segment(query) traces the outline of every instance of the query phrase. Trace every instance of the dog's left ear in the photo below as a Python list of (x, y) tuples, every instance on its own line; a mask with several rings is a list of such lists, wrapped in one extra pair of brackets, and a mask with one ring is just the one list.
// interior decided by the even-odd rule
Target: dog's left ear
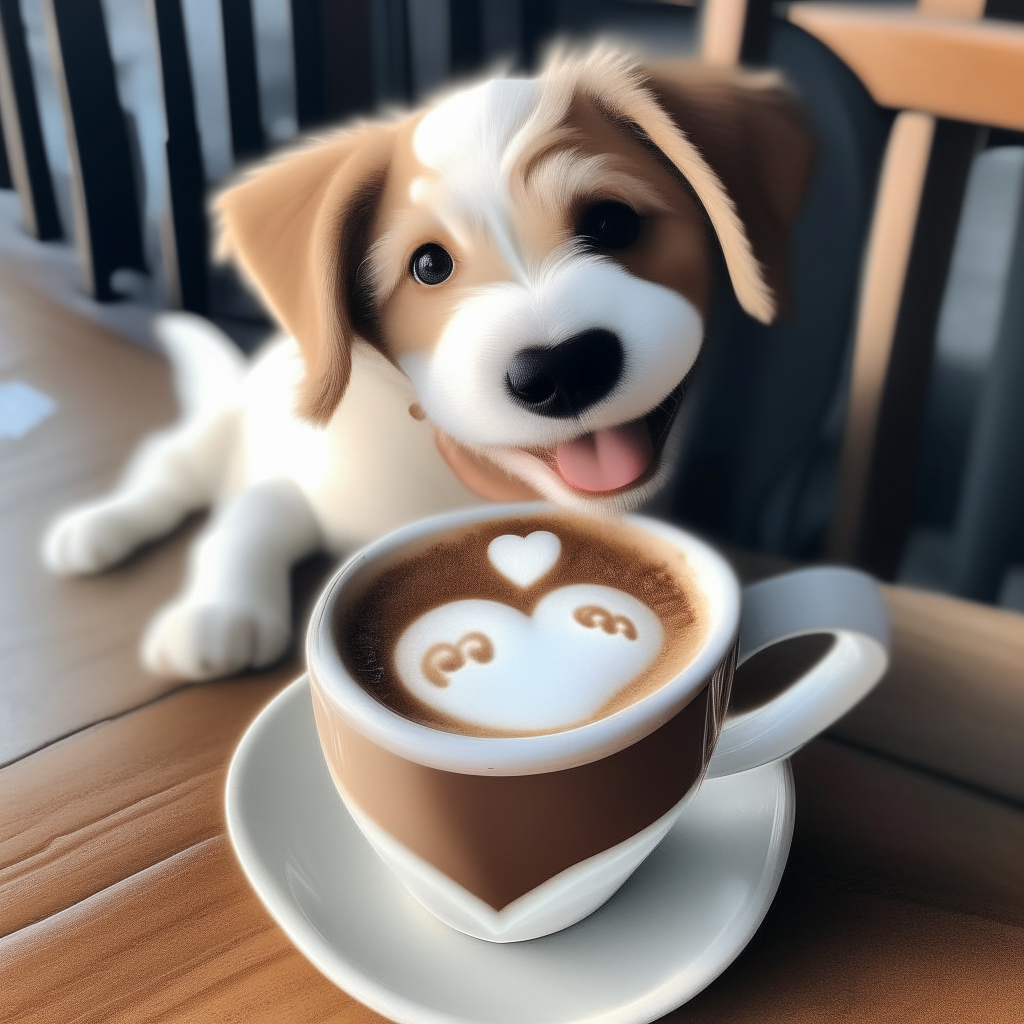
[(787, 302), (786, 257), (789, 233), (808, 182), (815, 149), (809, 127), (794, 98), (774, 73), (746, 74), (688, 61), (642, 64), (612, 48), (600, 47), (580, 58), (554, 56), (549, 73), (560, 96), (583, 92), (616, 122), (637, 132), (671, 163), (691, 187), (704, 208), (717, 237), (738, 301), (748, 313), (766, 324), (773, 321)]
[(367, 247), (368, 234), (392, 153), (396, 130), (389, 124), (370, 124), (337, 135), (258, 167), (246, 180), (221, 194), (216, 203), (221, 229), (221, 252), (233, 258), (255, 286), (279, 322), (299, 342), (307, 369), (298, 399), (298, 413), (316, 423), (327, 423), (344, 394), (351, 372), (351, 346), (360, 327), (356, 277)]
[(789, 306), (788, 247), (790, 232), (809, 183), (815, 149), (810, 127), (794, 96), (775, 73), (747, 73), (717, 69), (692, 62), (676, 61), (648, 64), (646, 85), (672, 120), (677, 133), (682, 133), (697, 149), (731, 200), (769, 293), (762, 298), (756, 286), (754, 268), (745, 265), (747, 256), (730, 236), (731, 226), (717, 222), (706, 195), (716, 191), (713, 181), (700, 181), (700, 171), (690, 168), (687, 177), (704, 202), (717, 232), (738, 297), (748, 312), (763, 322), (771, 322)]

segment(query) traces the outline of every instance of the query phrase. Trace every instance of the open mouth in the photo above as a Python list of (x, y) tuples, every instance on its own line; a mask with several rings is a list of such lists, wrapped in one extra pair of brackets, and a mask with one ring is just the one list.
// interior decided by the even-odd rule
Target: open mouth
[(530, 453), (545, 463), (572, 489), (590, 494), (606, 494), (637, 486), (649, 478), (658, 462), (682, 399), (684, 380), (657, 406), (643, 417), (617, 426), (594, 431), (550, 449), (528, 449)]

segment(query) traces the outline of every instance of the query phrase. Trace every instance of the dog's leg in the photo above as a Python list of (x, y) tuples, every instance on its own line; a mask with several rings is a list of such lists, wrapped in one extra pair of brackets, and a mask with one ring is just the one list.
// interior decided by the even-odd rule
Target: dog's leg
[(136, 452), (120, 484), (108, 495), (73, 509), (59, 517), (48, 529), (42, 543), (42, 560), (51, 571), (61, 574), (82, 574), (102, 571), (121, 560), (142, 544), (171, 532), (187, 514), (210, 505), (215, 499), (229, 461), (237, 431), (237, 410), (228, 408), (200, 419), (188, 419), (146, 440)]
[(151, 623), (142, 641), (142, 658), (147, 668), (158, 674), (202, 680), (272, 663), (284, 653), (291, 637), (290, 568), (295, 561), (322, 546), (321, 529), (306, 498), (293, 482), (277, 479), (246, 488), (220, 509), (193, 548), (185, 588)]

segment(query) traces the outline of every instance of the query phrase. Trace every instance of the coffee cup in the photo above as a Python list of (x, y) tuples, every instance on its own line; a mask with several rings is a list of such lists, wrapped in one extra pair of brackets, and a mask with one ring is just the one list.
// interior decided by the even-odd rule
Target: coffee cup
[[(874, 686), (887, 666), (888, 626), (882, 594), (872, 578), (850, 569), (817, 567), (790, 573), (742, 588), (730, 566), (711, 546), (675, 526), (640, 516), (625, 517), (620, 528), (601, 523), (577, 527), (539, 503), (466, 509), (417, 522), (379, 539), (350, 558), (327, 585), (313, 613), (307, 640), (307, 657), (317, 728), (328, 768), (347, 810), (372, 846), (414, 897), (442, 921), (466, 934), (497, 942), (521, 941), (558, 931), (585, 917), (608, 899), (668, 833), (705, 778), (744, 771), (787, 756), (834, 722)], [(408, 663), (409, 688), (424, 691), (407, 706), (389, 706), (347, 648), (346, 627), (359, 595), (373, 590), (386, 567), (402, 589), (406, 552), (431, 553), (435, 538), (464, 536), (462, 559), (478, 559), (508, 593), (527, 587), (521, 611), (494, 600), (450, 600), (404, 625), (394, 648)], [(594, 531), (592, 547), (619, 528), (645, 559), (673, 565), (669, 578), (646, 572), (689, 603), (687, 645), (671, 645), (681, 620), (643, 590), (622, 589), (575, 576), (567, 536), (577, 529)], [(460, 693), (486, 684), (502, 696), (492, 719), (464, 722)], [(623, 671), (648, 681), (609, 701), (600, 689), (622, 682)], [(735, 667), (753, 682), (729, 705)], [(460, 595), (458, 572), (437, 587), (449, 598)], [(423, 591), (424, 577), (409, 570), (408, 589)], [(643, 651), (676, 650), (675, 663)], [(534, 724), (521, 719), (534, 706), (544, 711)], [(571, 694), (558, 705), (548, 695), (559, 687)], [(597, 689), (599, 708), (578, 703)]]

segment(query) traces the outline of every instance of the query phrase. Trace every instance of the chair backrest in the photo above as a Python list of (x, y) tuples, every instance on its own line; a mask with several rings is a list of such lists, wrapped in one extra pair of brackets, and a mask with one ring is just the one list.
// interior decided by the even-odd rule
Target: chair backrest
[[(737, 540), (789, 554), (814, 554), (813, 528), (803, 549), (793, 521), (809, 476), (823, 470), (825, 482), (816, 497), (818, 528), (829, 518), (824, 548), (828, 557), (857, 563), (889, 579), (894, 576), (913, 518), (916, 466), (934, 337), (968, 172), (988, 126), (1021, 130), (1024, 124), (1024, 28), (1007, 22), (976, 21), (983, 12), (980, 0), (922, 0), (917, 9), (799, 2), (788, 6), (787, 24), (765, 22), (761, 1), (707, 0), (704, 12), (704, 58), (725, 65), (752, 54), (785, 71), (803, 95), (822, 141), (822, 159), (828, 162), (837, 140), (828, 136), (838, 122), (873, 124), (847, 156), (878, 163), (877, 195), (867, 170), (857, 191), (874, 207), (856, 212), (863, 217), (864, 258), (856, 304), (846, 309), (853, 327), (851, 366), (832, 406), (833, 435), (841, 435), (837, 486), (830, 500), (827, 468), (802, 463), (793, 428), (788, 451), (778, 409), (755, 415), (758, 431), (737, 459), (745, 463), (723, 495), (723, 460), (703, 423), (688, 467), (684, 462), (678, 506), (680, 512)], [(807, 371), (771, 378), (779, 363), (776, 356), (750, 350), (740, 353), (759, 367), (752, 399), (740, 389), (719, 415), (719, 428), (737, 437), (730, 413), (742, 418), (745, 400), (771, 407), (773, 385), (795, 406), (817, 406), (818, 424), (808, 419), (809, 442), (830, 432), (819, 393), (807, 398)], [(798, 289), (816, 261), (829, 279), (851, 274), (849, 264), (839, 266), (797, 227), (794, 264)], [(831, 91), (844, 75), (857, 84), (848, 88), (844, 113), (833, 110), (831, 127), (818, 116), (822, 90)], [(803, 82), (792, 55), (816, 51), (817, 64), (833, 66), (816, 81)], [(741, 324), (739, 334), (762, 334), (769, 342), (795, 332), (797, 350), (805, 339), (796, 323), (762, 332)], [(817, 209), (813, 192), (804, 219), (833, 221), (837, 211)], [(829, 352), (846, 349), (845, 340), (834, 332), (818, 339)], [(1000, 0), (1002, 16), (1024, 16), (1024, 6), (1015, 0)], [(765, 465), (770, 456), (756, 456), (758, 442), (775, 450), (776, 466)], [(705, 507), (718, 488), (718, 508)], [(710, 401), (721, 406), (721, 386)], [(704, 480), (697, 474), (703, 453)]]
[[(828, 45), (854, 70), (879, 104), (899, 110), (888, 143), (864, 271), (836, 505), (829, 538), (828, 552), (892, 578), (913, 520), (915, 473), (935, 332), (971, 160), (983, 143), (985, 126), (1024, 131), (1024, 26), (976, 18), (985, 12), (976, 0), (922, 0), (917, 9), (852, 8), (808, 3), (792, 4), (788, 19)], [(1018, 16), (1024, 17), (1024, 4), (1018, 4)]]

